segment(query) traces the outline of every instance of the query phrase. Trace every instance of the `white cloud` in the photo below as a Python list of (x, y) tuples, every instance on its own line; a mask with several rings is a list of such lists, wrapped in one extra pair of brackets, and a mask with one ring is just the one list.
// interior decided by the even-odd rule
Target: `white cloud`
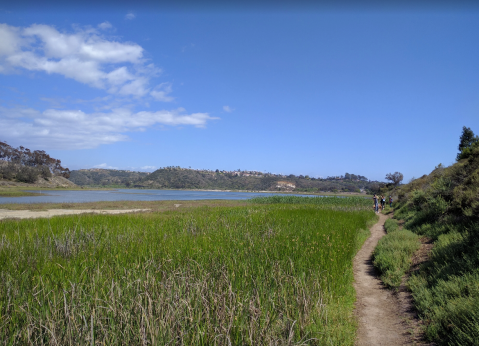
[(136, 16), (134, 13), (130, 12), (124, 17), (128, 20), (133, 20)]
[[(0, 24), (0, 73), (20, 73), (26, 71), (37, 71), (47, 74), (57, 74), (92, 87), (105, 90), (109, 95), (101, 95), (90, 100), (74, 99), (70, 97), (41, 97), (40, 100), (49, 104), (45, 111), (22, 107), (12, 108), (3, 108), (0, 102), (0, 139), (8, 140), (25, 145), (47, 149), (82, 149), (129, 140), (127, 132), (142, 131), (155, 126), (194, 126), (200, 128), (205, 127), (208, 122), (217, 118), (212, 117), (207, 113), (197, 113), (187, 114), (184, 109), (152, 111), (134, 111), (138, 105), (149, 110), (151, 100), (169, 102), (174, 100), (171, 83), (161, 83), (151, 88), (151, 79), (158, 76), (162, 71), (144, 58), (143, 48), (137, 44), (110, 39), (99, 33), (99, 29), (107, 29), (112, 27), (110, 23), (105, 21), (96, 28), (77, 28), (72, 32), (61, 32), (52, 26), (35, 24), (24, 28)], [(82, 107), (90, 111), (77, 110), (76, 107)]]
[(98, 25), (99, 28), (103, 30), (109, 29), (113, 27), (112, 24), (107, 21), (104, 22)]
[(93, 168), (97, 168), (110, 169), (118, 169), (118, 167), (116, 167), (110, 166), (105, 163), (104, 163), (97, 165), (93, 166)]
[[(150, 78), (158, 75), (161, 71), (143, 58), (143, 48), (135, 43), (114, 41), (106, 39), (93, 29), (79, 29), (73, 33), (63, 33), (51, 26), (35, 24), (25, 28), (19, 28), (0, 23), (0, 71), (5, 73), (14, 69), (23, 69), (31, 71), (39, 71), (51, 74), (59, 74), (77, 81), (99, 89), (104, 89), (113, 94), (130, 95), (140, 97), (148, 94), (152, 90), (149, 86)], [(99, 25), (105, 27), (110, 24), (106, 22)]]
[(230, 113), (234, 111), (234, 109), (229, 106), (225, 105), (227, 106), (223, 106), (223, 110), (226, 112)]
[(205, 127), (208, 121), (216, 119), (205, 113), (184, 114), (184, 109), (180, 108), (176, 110), (169, 111), (165, 110), (153, 112), (145, 111), (133, 113), (130, 109), (122, 108), (114, 109), (110, 112), (86, 113), (79, 110), (68, 110), (48, 109), (43, 112), (25, 108), (9, 109), (0, 107), (0, 138), (36, 147), (41, 147), (45, 149), (80, 149), (93, 148), (103, 144), (110, 144), (120, 141), (126, 141), (130, 138), (124, 133), (136, 131), (143, 131), (147, 128), (157, 125), (168, 125), (173, 126), (182, 125), (200, 127)]
[(12, 54), (16, 52), (22, 44), (21, 40), (18, 36), (19, 29), (5, 24), (0, 24), (0, 56)]

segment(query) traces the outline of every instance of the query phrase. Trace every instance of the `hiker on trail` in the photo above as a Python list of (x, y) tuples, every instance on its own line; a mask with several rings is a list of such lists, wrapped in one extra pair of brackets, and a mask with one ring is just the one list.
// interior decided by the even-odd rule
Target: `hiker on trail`
[(374, 203), (374, 207), (376, 212), (378, 212), (378, 197), (375, 193), (373, 197)]
[(381, 197), (381, 204), (382, 210), (384, 210), (385, 204), (385, 198), (382, 194)]
[(389, 196), (389, 202), (391, 208), (392, 206), (392, 204), (393, 200), (391, 196)]

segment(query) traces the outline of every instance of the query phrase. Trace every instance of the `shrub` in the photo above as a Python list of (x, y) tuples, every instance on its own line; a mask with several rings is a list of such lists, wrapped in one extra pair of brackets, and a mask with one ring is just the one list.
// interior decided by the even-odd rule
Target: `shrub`
[(33, 183), (37, 180), (40, 173), (38, 170), (32, 167), (22, 166), (16, 176), (16, 179), (21, 182), (29, 183)]
[(15, 165), (12, 163), (7, 163), (9, 164), (4, 164), (0, 169), (3, 179), (11, 180), (12, 179), (15, 177), (16, 173)]
[(52, 174), (50, 170), (47, 166), (40, 166), (39, 169), (41, 177), (45, 179), (46, 180), (48, 180), (48, 178), (52, 177)]

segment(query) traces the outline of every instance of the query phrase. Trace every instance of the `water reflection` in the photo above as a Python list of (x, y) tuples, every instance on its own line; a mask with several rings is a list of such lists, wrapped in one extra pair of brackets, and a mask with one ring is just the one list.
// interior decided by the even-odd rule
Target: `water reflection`
[[(275, 193), (245, 192), (209, 191), (166, 190), (125, 189), (117, 189), (115, 190), (106, 190), (86, 191), (76, 190), (72, 191), (64, 190), (42, 191), (45, 195), (41, 196), (7, 197), (0, 197), (0, 204), (13, 203), (75, 203), (105, 201), (120, 201), (124, 200), (133, 201), (181, 200), (199, 200), (214, 199), (243, 200), (261, 196), (284, 195)], [(34, 193), (40, 191), (30, 191)], [(299, 196), (308, 196), (306, 195), (296, 195)]]

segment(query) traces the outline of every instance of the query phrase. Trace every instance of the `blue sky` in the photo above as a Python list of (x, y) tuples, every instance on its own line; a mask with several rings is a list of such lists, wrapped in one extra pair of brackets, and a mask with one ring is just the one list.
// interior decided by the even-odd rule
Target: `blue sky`
[(165, 166), (236, 170), (240, 169), (317, 176), (340, 175), (346, 172), (364, 175), (371, 179), (384, 180), (386, 173), (397, 171), (404, 173), (405, 181), (429, 173), (439, 163), (448, 165), (454, 162), (462, 126), (466, 125), (479, 134), (479, 8), (466, 3), (453, 7), (355, 7), (351, 5), (322, 7), (298, 6), (279, 10), (271, 6), (210, 6), (203, 9), (185, 3), (184, 7), (137, 6), (133, 2), (119, 6), (107, 5), (89, 11), (78, 6), (41, 9), (27, 6), (0, 7), (0, 138), (12, 145), (45, 150), (71, 169), (99, 167), (150, 171)]

